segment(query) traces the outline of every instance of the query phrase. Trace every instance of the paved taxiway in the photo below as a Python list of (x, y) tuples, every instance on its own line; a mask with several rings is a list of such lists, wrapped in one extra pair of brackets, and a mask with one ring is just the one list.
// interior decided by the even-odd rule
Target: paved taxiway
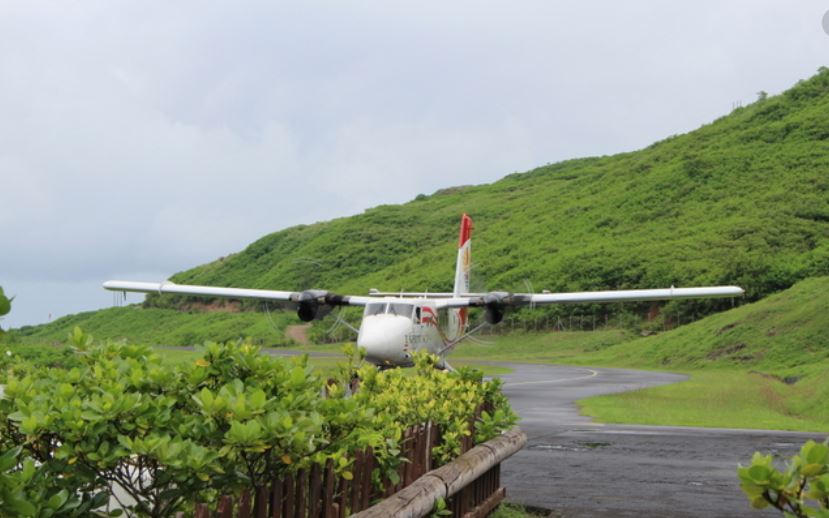
[(507, 488), (509, 501), (553, 510), (556, 516), (572, 517), (649, 516), (738, 517), (780, 516), (779, 511), (753, 511), (739, 489), (735, 470), (738, 463), (747, 463), (754, 451), (773, 452), (784, 457), (794, 454), (807, 438), (824, 439), (825, 435), (770, 431), (615, 425), (600, 425), (579, 414), (574, 402), (589, 396), (653, 386), (680, 381), (686, 377), (676, 374), (628, 370), (499, 363), (514, 369), (511, 374), (502, 376), (505, 382), (504, 391), (522, 419), (520, 426), (529, 436), (528, 446), (503, 464), (502, 481)]

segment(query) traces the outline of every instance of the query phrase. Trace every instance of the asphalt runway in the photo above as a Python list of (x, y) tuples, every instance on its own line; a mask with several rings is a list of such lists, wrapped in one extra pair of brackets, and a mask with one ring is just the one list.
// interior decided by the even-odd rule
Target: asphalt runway
[(636, 389), (681, 381), (685, 376), (667, 373), (628, 370), (499, 363), (515, 370), (502, 378), (505, 382), (504, 391), (522, 420), (520, 425), (529, 437), (528, 445), (502, 465), (502, 483), (507, 489), (507, 501), (552, 510), (553, 516), (570, 517), (746, 517), (783, 516), (776, 510), (753, 511), (739, 488), (736, 469), (738, 463), (748, 463), (754, 451), (772, 452), (785, 458), (795, 454), (806, 439), (824, 440), (826, 435), (771, 431), (702, 428), (611, 425), (598, 424), (579, 414), (574, 402), (589, 396)]

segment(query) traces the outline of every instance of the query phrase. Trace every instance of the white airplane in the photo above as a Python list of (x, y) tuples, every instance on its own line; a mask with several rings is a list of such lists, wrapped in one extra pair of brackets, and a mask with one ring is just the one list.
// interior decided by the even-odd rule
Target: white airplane
[[(501, 321), (507, 308), (551, 304), (613, 302), (725, 297), (736, 297), (745, 293), (741, 287), (731, 286), (555, 293), (514, 293), (502, 291), (483, 293), (470, 293), (471, 242), (472, 220), (466, 213), (462, 215), (454, 287), (451, 293), (402, 292), (398, 293), (386, 293), (371, 289), (368, 296), (338, 295), (325, 290), (313, 289), (298, 292), (187, 285), (179, 285), (169, 281), (159, 283), (120, 281), (107, 281), (102, 286), (108, 290), (125, 292), (166, 293), (185, 295), (295, 303), (299, 319), (306, 322), (325, 317), (334, 306), (364, 306), (363, 318), (358, 331), (357, 346), (365, 350), (367, 360), (380, 367), (411, 366), (414, 351), (425, 350), (440, 357), (439, 368), (451, 368), (444, 358), (459, 342), (471, 334), (468, 329), (468, 308), (484, 308), (486, 323), (496, 324)], [(448, 324), (443, 329), (440, 324), (444, 316)]]

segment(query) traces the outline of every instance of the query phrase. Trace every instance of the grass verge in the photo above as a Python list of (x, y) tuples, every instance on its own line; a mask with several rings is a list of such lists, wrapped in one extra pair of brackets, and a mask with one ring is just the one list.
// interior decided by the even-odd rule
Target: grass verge
[(825, 391), (829, 385), (824, 379), (808, 385), (789, 385), (768, 375), (730, 370), (690, 372), (691, 378), (685, 382), (611, 395), (588, 398), (578, 402), (582, 413), (606, 423), (744, 428), (821, 432), (829, 432), (829, 414), (810, 407), (816, 389)]

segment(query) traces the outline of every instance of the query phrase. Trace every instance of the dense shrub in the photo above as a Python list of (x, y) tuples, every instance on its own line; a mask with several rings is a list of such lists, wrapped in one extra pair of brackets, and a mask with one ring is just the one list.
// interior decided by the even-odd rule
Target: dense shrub
[[(77, 363), (75, 367), (11, 371), (0, 407), (2, 441), (15, 475), (32, 463), (45, 469), (38, 487), (79, 496), (76, 508), (97, 499), (99, 494), (119, 495), (120, 506), (136, 516), (166, 516), (189, 507), (195, 497), (208, 503), (221, 494), (264, 485), (275, 477), (331, 459), (339, 474), (349, 479), (353, 452), (372, 446), (379, 461), (374, 481), (396, 478), (403, 429), (431, 420), (443, 426), (442, 442), (435, 453), (444, 462), (458, 453), (460, 437), (472, 433), (471, 420), (476, 409), (485, 403), (494, 410), (482, 416), (477, 438), (484, 441), (514, 424), (516, 419), (499, 390), (499, 385), (466, 370), (454, 375), (433, 369), (434, 358), (418, 355), (416, 375), (408, 376), (397, 370), (382, 372), (360, 362), (352, 347), (349, 363), (342, 365), (335, 376), (325, 380), (307, 362), (307, 357), (284, 359), (261, 354), (258, 348), (248, 343), (208, 344), (200, 348), (201, 356), (192, 364), (169, 364), (146, 346), (95, 343), (77, 328), (71, 337)], [(362, 389), (352, 394), (351, 384), (356, 375), (362, 378)]]

